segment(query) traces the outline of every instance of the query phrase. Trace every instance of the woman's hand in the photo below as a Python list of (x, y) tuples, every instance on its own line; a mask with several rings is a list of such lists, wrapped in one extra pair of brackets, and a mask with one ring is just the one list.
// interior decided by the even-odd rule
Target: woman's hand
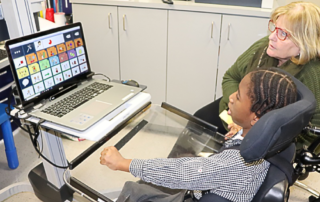
[(227, 140), (233, 137), (236, 133), (242, 129), (242, 127), (234, 123), (230, 123), (228, 126), (229, 131), (225, 136), (225, 140)]
[(109, 168), (113, 170), (117, 170), (129, 172), (129, 168), (131, 161), (131, 159), (126, 159), (122, 157), (122, 156), (116, 148), (112, 146), (108, 147), (107, 147), (101, 152), (100, 163), (100, 164), (108, 166)]

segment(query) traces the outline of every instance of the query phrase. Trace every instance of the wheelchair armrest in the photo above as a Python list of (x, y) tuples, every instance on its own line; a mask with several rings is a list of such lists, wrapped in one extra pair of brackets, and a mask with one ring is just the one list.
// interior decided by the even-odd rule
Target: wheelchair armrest
[(294, 169), (295, 171), (295, 177), (296, 179), (304, 173), (315, 172), (315, 171), (320, 172), (320, 157), (317, 155), (308, 151), (303, 151), (300, 153), (298, 158), (296, 158), (296, 162), (297, 164)]
[(307, 155), (309, 154), (304, 154), (301, 158), (301, 163), (305, 164), (306, 165), (315, 165), (320, 164), (320, 158), (318, 157), (311, 157)]
[(308, 126), (303, 129), (305, 131), (309, 131), (314, 134), (320, 136), (320, 128), (318, 127), (312, 127)]

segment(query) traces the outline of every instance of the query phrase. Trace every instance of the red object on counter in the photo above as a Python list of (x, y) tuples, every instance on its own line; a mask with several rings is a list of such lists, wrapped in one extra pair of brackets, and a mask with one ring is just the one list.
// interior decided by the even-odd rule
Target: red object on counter
[(47, 8), (46, 11), (46, 19), (52, 22), (56, 22), (54, 20), (54, 9), (52, 8)]

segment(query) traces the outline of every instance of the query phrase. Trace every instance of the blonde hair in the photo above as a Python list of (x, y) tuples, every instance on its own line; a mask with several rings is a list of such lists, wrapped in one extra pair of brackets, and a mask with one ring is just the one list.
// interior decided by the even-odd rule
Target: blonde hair
[(276, 23), (276, 20), (281, 16), (285, 16), (285, 21), (286, 31), (290, 34), (289, 38), (300, 48), (300, 55), (297, 57), (295, 56), (291, 58), (292, 62), (299, 65), (301, 64), (305, 64), (311, 60), (320, 57), (320, 7), (319, 7), (312, 3), (299, 1), (301, 2), (293, 2), (287, 5), (279, 7), (271, 14), (271, 20)]

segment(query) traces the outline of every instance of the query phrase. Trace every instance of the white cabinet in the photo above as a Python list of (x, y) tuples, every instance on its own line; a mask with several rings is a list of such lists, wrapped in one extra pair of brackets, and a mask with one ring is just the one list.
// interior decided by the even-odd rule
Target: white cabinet
[(117, 10), (117, 6), (108, 6), (77, 4), (73, 4), (73, 13), (75, 22), (81, 22), (83, 26), (84, 35), (88, 53), (90, 65), (92, 70), (97, 73), (102, 73), (108, 76), (112, 79), (120, 79), (119, 64), (118, 34)]
[(198, 109), (214, 100), (215, 87), (216, 81), (216, 71), (220, 36), (221, 14), (216, 14), (180, 11), (169, 11), (168, 38), (168, 49), (167, 80), (167, 102), (179, 108), (192, 114)]
[(225, 73), (234, 63), (239, 56), (246, 50), (255, 42), (268, 34), (268, 23), (269, 19), (266, 18), (248, 17), (239, 16), (223, 15), (222, 18), (221, 34), (220, 51), (218, 68), (217, 81), (216, 95), (216, 99), (222, 97), (222, 80)]
[(174, 9), (126, 7), (122, 4), (113, 6), (105, 5), (90, 5), (73, 3), (74, 20), (82, 22), (91, 64), (93, 71), (104, 73), (113, 79), (133, 79), (148, 86), (146, 91), (151, 94), (153, 103), (158, 104), (165, 101), (192, 114), (198, 109), (222, 96), (221, 84), (224, 73), (249, 46), (259, 39), (267, 35), (268, 18), (248, 16), (229, 15), (219, 13), (184, 11)]
[(135, 8), (118, 7), (119, 39), (120, 63), (121, 79), (133, 79), (149, 87), (145, 91), (150, 93), (152, 97), (152, 102), (158, 104), (165, 101), (166, 75), (167, 39), (167, 10)]

